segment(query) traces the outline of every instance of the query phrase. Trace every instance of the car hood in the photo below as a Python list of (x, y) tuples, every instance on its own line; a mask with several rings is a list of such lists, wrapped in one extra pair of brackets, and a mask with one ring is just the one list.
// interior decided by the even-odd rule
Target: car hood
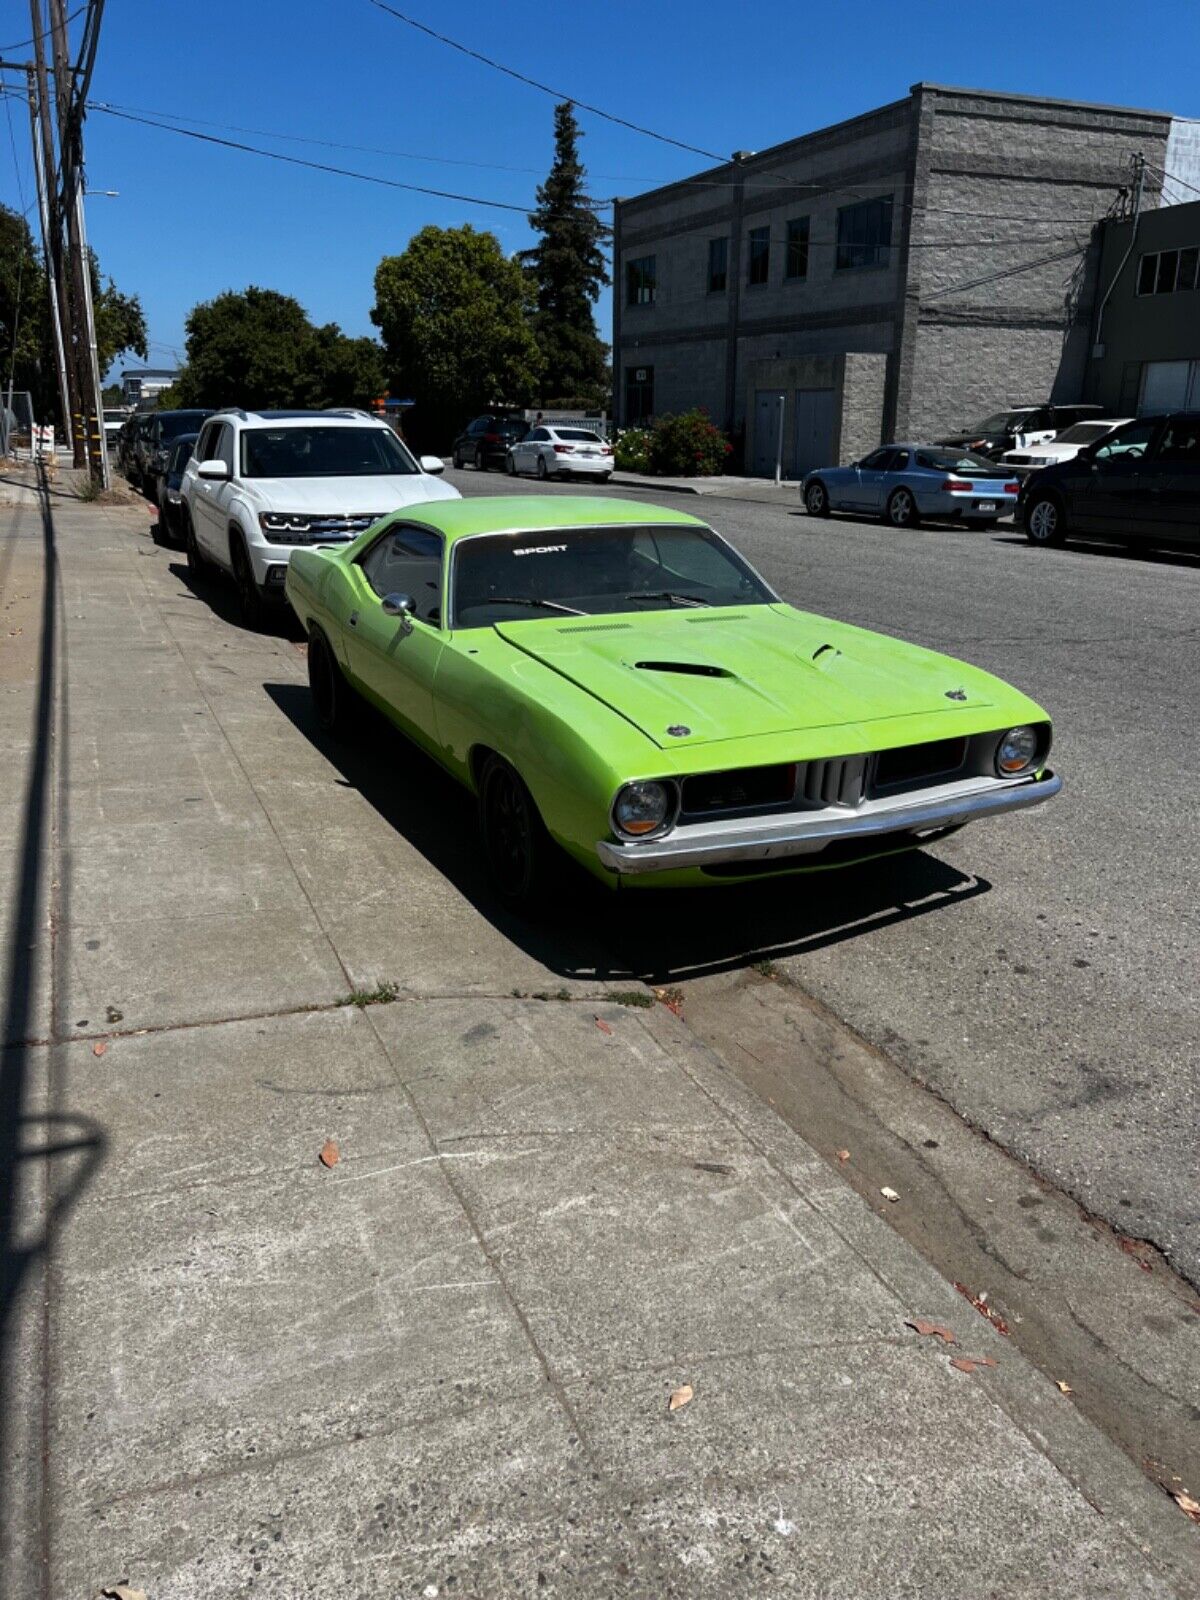
[(240, 480), (239, 488), (258, 509), (292, 513), (385, 513), (402, 506), (431, 501), (462, 498), (457, 490), (430, 474), (412, 475), (373, 475), (363, 476)]
[(609, 706), (663, 749), (718, 741), (990, 706), (992, 681), (986, 674), (922, 648), (780, 605), (631, 614), (559, 623), (543, 619), (495, 624), (501, 637)]
[(1003, 458), (1004, 462), (1026, 463), (1030, 452), (1036, 452), (1039, 463), (1048, 464), (1073, 459), (1079, 452), (1081, 446), (1074, 444), (1057, 445), (1052, 441), (1046, 441), (1018, 450), (1008, 452)]

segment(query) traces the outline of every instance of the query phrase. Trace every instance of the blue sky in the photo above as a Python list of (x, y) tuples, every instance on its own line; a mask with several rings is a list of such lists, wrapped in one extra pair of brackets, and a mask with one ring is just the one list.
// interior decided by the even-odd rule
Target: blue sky
[[(816, 5), (789, 0), (593, 0), (592, 5), (517, 5), (508, 0), (393, 0), (398, 8), (563, 91), (709, 150), (758, 149), (900, 97), (918, 80), (1126, 104), (1200, 117), (1200, 6), (1190, 2), (1143, 15), (1123, 0), (1050, 0), (1028, 7), (848, 0)], [(238, 131), (228, 137), (404, 181), (527, 206), (551, 156), (552, 100), (408, 28), (362, 0), (205, 0), (108, 0), (92, 99), (224, 125), (202, 129), (217, 135), (234, 126), (398, 152), (337, 151)], [(88, 201), (88, 228), (105, 270), (141, 297), (149, 318), (153, 364), (172, 365), (190, 306), (221, 291), (254, 283), (296, 295), (317, 321), (336, 321), (352, 334), (369, 333), (374, 266), (426, 223), (490, 227), (510, 253), (531, 242), (524, 216), (314, 173), (95, 114), (87, 122), (88, 186), (121, 194)], [(582, 113), (584, 155), (595, 195), (631, 194), (700, 169), (704, 160)], [(10, 100), (18, 157), (15, 168), (6, 127), (0, 127), (0, 199), (32, 198), (25, 106)], [(0, 0), (0, 46), (28, 37), (26, 0)]]

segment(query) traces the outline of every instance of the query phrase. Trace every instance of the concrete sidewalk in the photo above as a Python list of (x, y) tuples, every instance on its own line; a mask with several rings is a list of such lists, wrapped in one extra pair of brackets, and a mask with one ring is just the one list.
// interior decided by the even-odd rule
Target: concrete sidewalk
[(768, 504), (803, 511), (799, 482), (791, 481), (776, 485), (773, 480), (758, 478), (729, 476), (672, 478), (617, 471), (612, 474), (610, 481), (614, 486), (692, 495), (707, 496)]
[[(0, 799), (6, 971), (0, 1220), (3, 1226), (2, 1594), (72, 1600), (124, 1580), (156, 1600), (248, 1596), (767, 1596), (974, 1600), (1195, 1595), (1195, 1529), (673, 1014), (619, 972), (584, 911), (561, 927), (535, 930), (504, 917), (479, 878), (469, 800), (397, 738), (371, 737), (349, 752), (321, 742), (310, 716), (302, 650), (291, 638), (242, 633), (220, 586), (196, 586), (133, 511), (60, 506), (0, 510)], [(920, 1317), (954, 1331), (955, 1347), (909, 1326)], [(956, 1371), (955, 1355), (989, 1356), (996, 1366)], [(686, 1383), (695, 1397), (672, 1414), (668, 1397)]]

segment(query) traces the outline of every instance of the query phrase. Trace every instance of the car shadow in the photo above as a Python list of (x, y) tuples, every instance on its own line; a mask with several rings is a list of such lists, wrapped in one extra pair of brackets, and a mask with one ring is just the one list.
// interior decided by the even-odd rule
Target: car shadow
[(892, 925), (954, 907), (991, 890), (988, 881), (965, 874), (924, 850), (909, 851), (864, 865), (744, 885), (724, 885), (705, 890), (624, 889), (615, 894), (564, 855), (554, 904), (536, 921), (515, 915), (492, 893), (478, 844), (475, 805), (470, 793), (376, 713), (365, 706), (352, 741), (335, 740), (318, 727), (306, 686), (268, 681), (263, 687), (271, 700), (365, 799), (500, 932), (557, 975), (578, 978), (635, 978), (658, 984), (749, 967), (771, 960), (811, 953)]
[[(247, 629), (241, 620), (236, 591), (232, 582), (219, 572), (197, 576), (183, 560), (169, 563), (169, 570), (194, 597), (204, 602), (222, 621), (244, 633), (256, 631)], [(279, 637), (297, 641), (304, 639), (304, 632), (290, 606), (280, 604), (265, 608), (263, 625), (257, 632), (268, 637)]]
[[(1083, 557), (1104, 557), (1150, 564), (1182, 567), (1186, 570), (1200, 570), (1200, 552), (1150, 545), (1116, 543), (1074, 535), (1067, 543), (1053, 547), (1058, 553)], [(993, 542), (1022, 546), (1031, 551), (1042, 547), (1035, 546), (1022, 534), (1014, 534), (1011, 530), (994, 535)]]

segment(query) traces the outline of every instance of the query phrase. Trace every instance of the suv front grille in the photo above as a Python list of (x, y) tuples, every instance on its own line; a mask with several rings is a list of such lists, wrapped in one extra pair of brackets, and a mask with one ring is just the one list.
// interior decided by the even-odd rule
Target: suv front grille
[(260, 523), (265, 538), (272, 543), (295, 545), (303, 544), (349, 542), (382, 518), (386, 513), (373, 513), (297, 515), (286, 517), (281, 514), (270, 517), (273, 525), (269, 528)]

